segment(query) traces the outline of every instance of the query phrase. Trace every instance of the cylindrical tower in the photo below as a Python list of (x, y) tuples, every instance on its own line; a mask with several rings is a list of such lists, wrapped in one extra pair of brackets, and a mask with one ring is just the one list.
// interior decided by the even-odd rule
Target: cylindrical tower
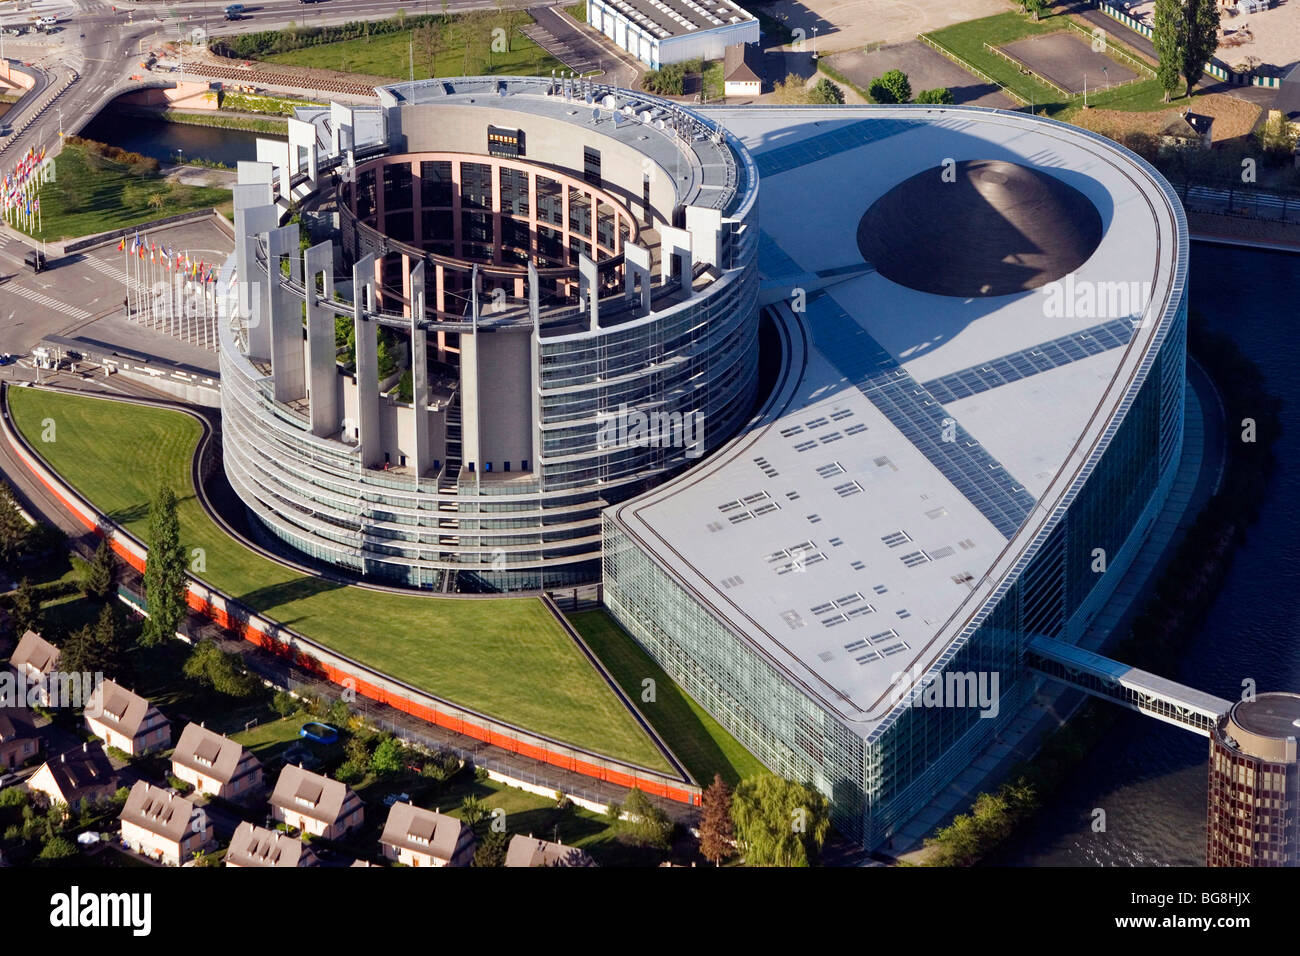
[(1300, 767), (1297, 762), (1297, 738), (1300, 734), (1300, 693), (1264, 693), (1234, 705), (1212, 731), (1210, 744), (1207, 837), (1207, 866), (1294, 866), (1300, 863)]
[[(342, 107), (314, 118), (313, 150), (338, 127), (346, 131), (296, 187), (313, 246), (273, 202), (271, 177), (252, 168), (236, 199), (238, 305), (221, 328), (225, 468), (231, 484), (261, 524), (280, 540), (320, 560), (388, 581), (441, 590), (515, 590), (573, 586), (600, 580), (600, 509), (639, 493), (726, 441), (752, 412), (757, 384), (757, 174), (744, 147), (719, 126), (677, 105), (638, 93), (531, 78), (471, 78), (384, 87), (367, 123)], [(380, 131), (369, 142), (358, 139), (363, 124)]]

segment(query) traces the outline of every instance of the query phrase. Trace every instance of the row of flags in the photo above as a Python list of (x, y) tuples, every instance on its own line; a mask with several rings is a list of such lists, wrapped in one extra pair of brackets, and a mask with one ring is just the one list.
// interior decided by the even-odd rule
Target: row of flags
[(9, 172), (0, 174), (0, 214), (7, 223), (29, 232), (39, 228), (40, 216), (39, 186), (52, 178), (52, 163), (46, 164), (46, 148), (30, 147)]
[(201, 261), (193, 260), (187, 251), (176, 250), (170, 246), (158, 244), (146, 237), (141, 237), (137, 231), (129, 243), (124, 236), (118, 243), (118, 250), (141, 260), (147, 259), (152, 263), (162, 266), (170, 272), (182, 275), (192, 281), (203, 283), (212, 283), (218, 279), (218, 269)]

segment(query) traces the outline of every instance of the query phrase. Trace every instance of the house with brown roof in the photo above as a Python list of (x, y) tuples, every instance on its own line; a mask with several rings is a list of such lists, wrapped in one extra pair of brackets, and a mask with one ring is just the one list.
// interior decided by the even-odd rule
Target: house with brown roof
[(326, 776), (309, 771), (299, 766), (287, 765), (281, 771), (270, 801), (274, 820), (314, 836), (338, 840), (362, 824), (364, 816), (364, 806), (359, 796), (344, 784)]
[(509, 867), (591, 867), (596, 866), (595, 861), (583, 850), (558, 843), (538, 839), (520, 834), (515, 834), (508, 845), (504, 866)]
[(762, 51), (758, 43), (743, 43), (727, 46), (724, 52), (723, 72), (725, 96), (760, 96), (763, 74)]
[(170, 722), (148, 700), (128, 690), (111, 680), (103, 680), (90, 696), (84, 712), (88, 728), (108, 746), (117, 748), (133, 756), (170, 746), (171, 738)]
[(237, 802), (246, 801), (261, 791), (263, 782), (263, 769), (259, 760), (240, 744), (199, 724), (191, 723), (184, 728), (172, 756), (172, 771), (175, 776), (193, 786), (196, 792), (207, 793)]
[(135, 852), (168, 865), (179, 866), (209, 843), (209, 831), (205, 813), (189, 799), (141, 780), (133, 786), (119, 817), (122, 842)]
[(34, 699), (46, 707), (50, 702), (47, 677), (57, 669), (60, 654), (59, 650), (35, 632), (26, 630), (10, 658), (10, 665), (20, 677), (39, 688)]
[(409, 802), (392, 804), (380, 840), (385, 858), (416, 867), (468, 866), (474, 857), (475, 837), (472, 829), (459, 819), (415, 806)]
[(40, 739), (37, 733), (31, 713), (26, 708), (14, 706), (2, 706), (0, 710), (0, 769), (11, 770), (22, 766), (40, 751)]
[(27, 781), (29, 791), (40, 795), (48, 805), (57, 802), (76, 808), (83, 796), (92, 801), (111, 796), (124, 782), (123, 775), (114, 768), (101, 744), (86, 742), (82, 746), (48, 759)]
[(269, 867), (288, 868), (318, 866), (318, 861), (314, 852), (300, 840), (278, 831), (267, 829), (246, 821), (237, 826), (225, 855), (225, 867)]

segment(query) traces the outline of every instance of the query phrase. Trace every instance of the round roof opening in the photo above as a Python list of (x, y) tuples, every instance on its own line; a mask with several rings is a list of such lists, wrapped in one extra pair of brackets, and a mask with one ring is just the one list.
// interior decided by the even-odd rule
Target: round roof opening
[(1087, 261), (1100, 243), (1103, 229), (1099, 211), (1085, 195), (1057, 178), (1021, 165), (996, 160), (969, 160), (933, 168), (901, 182), (877, 200), (860, 220), (857, 236), (860, 253), (885, 277), (901, 285), (927, 293), (967, 298), (1007, 295), (1038, 288), (1073, 271)]

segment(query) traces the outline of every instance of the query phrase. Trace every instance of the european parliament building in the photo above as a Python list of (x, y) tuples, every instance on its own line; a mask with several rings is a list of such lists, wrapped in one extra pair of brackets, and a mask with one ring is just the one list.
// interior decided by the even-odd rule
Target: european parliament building
[[(1091, 623), (1135, 558), (1167, 496), (1181, 455), (1185, 373), (1187, 228), (1177, 196), (1143, 160), (1091, 132), (1019, 113), (957, 107), (685, 108), (634, 92), (535, 79), (478, 78), (401, 84), (379, 90), (380, 109), (303, 114), (291, 121), (288, 156), (242, 169), (222, 358), (226, 474), (251, 511), (269, 531), (305, 553), (388, 580), (448, 590), (528, 589), (602, 580), (606, 607), (673, 679), (772, 771), (811, 783), (831, 799), (836, 827), (869, 847), (882, 846), (1009, 724), (1038, 685), (1023, 663), (1033, 636), (1095, 644)], [(628, 416), (701, 426), (662, 442), (625, 426)], [(299, 200), (311, 239), (283, 219), (288, 197)]]

